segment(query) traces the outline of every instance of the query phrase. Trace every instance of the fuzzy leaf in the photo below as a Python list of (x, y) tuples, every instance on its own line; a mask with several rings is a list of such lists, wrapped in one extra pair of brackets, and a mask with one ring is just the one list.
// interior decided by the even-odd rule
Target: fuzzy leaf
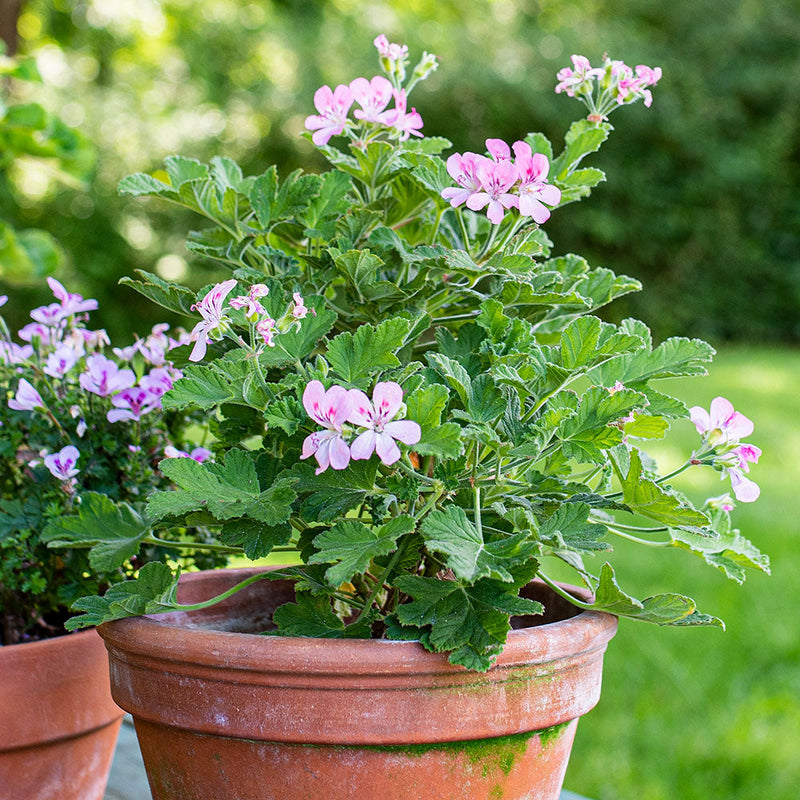
[(220, 374), (218, 369), (200, 365), (190, 365), (183, 370), (183, 374), (165, 394), (162, 399), (162, 405), (164, 409), (180, 409), (192, 406), (207, 410), (223, 403), (233, 398), (233, 393), (228, 382), (224, 376)]
[(42, 538), (50, 547), (89, 548), (89, 562), (97, 572), (109, 572), (119, 567), (138, 552), (141, 542), (150, 532), (152, 525), (127, 503), (116, 503), (106, 496), (98, 493), (89, 492), (82, 495), (77, 515), (59, 517), (47, 524), (42, 533)]
[(105, 622), (132, 616), (167, 612), (179, 608), (176, 598), (178, 575), (173, 573), (169, 566), (160, 562), (150, 562), (142, 567), (137, 578), (112, 585), (103, 597), (85, 597), (77, 600), (71, 608), (84, 614), (66, 620), (65, 627), (70, 630), (99, 625)]
[(366, 324), (359, 327), (355, 333), (343, 332), (329, 342), (326, 356), (331, 366), (344, 381), (355, 385), (371, 383), (370, 377), (378, 372), (401, 365), (395, 354), (403, 345), (410, 328), (410, 322), (402, 318), (388, 319), (376, 326)]
[(663, 524), (674, 527), (687, 526), (707, 527), (709, 520), (706, 515), (686, 504), (677, 496), (645, 476), (644, 477), (639, 449), (633, 448), (630, 452), (630, 466), (626, 477), (622, 485), (623, 493), (623, 502), (634, 512)]
[(641, 620), (661, 625), (674, 624), (694, 613), (696, 608), (694, 601), (687, 597), (677, 594), (661, 594), (640, 601), (624, 593), (617, 583), (614, 571), (610, 564), (606, 563), (602, 568), (600, 579), (591, 608), (608, 612), (617, 615)]
[(326, 579), (331, 587), (337, 587), (357, 574), (363, 573), (374, 558), (390, 553), (395, 549), (398, 538), (414, 529), (414, 519), (402, 514), (375, 530), (355, 520), (345, 520), (314, 538), (314, 545), (319, 551), (308, 559), (308, 564), (316, 564), (338, 562), (326, 570)]
[(248, 558), (254, 560), (266, 557), (274, 547), (287, 545), (291, 539), (292, 529), (288, 524), (284, 524), (272, 526), (251, 518), (244, 517), (224, 523), (219, 533), (219, 540), (224, 544), (236, 547), (241, 547)]

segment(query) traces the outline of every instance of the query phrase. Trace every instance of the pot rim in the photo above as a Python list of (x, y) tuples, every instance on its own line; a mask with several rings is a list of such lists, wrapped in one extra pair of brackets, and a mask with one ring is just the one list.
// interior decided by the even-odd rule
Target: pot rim
[[(158, 615), (146, 615), (104, 623), (97, 629), (109, 649), (125, 651), (126, 656), (146, 655), (164, 661), (207, 667), (221, 666), (245, 671), (296, 674), (300, 662), (304, 671), (318, 675), (341, 675), (344, 665), (350, 675), (429, 674), (450, 674), (467, 671), (463, 667), (449, 663), (446, 653), (430, 653), (417, 641), (374, 639), (331, 639), (291, 636), (272, 636), (215, 629), (213, 625), (179, 624), (174, 618), (182, 613), (177, 611), (169, 621)], [(605, 612), (583, 610), (569, 618), (535, 626), (510, 630), (503, 650), (492, 667), (493, 671), (522, 666), (549, 668), (562, 660), (588, 657), (605, 647), (616, 631), (618, 618)], [(558, 584), (579, 597), (591, 598), (586, 590), (566, 584)], [(254, 568), (208, 571), (232, 574), (252, 574)]]

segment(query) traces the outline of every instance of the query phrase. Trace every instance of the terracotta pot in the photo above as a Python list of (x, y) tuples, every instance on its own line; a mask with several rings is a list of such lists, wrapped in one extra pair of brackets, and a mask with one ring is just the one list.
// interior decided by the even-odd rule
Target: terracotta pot
[[(578, 718), (599, 700), (602, 654), (617, 625), (615, 616), (579, 612), (539, 585), (528, 586), (529, 597), (548, 592), (547, 603), (558, 622), (511, 631), (505, 651), (488, 674), (475, 673), (449, 664), (444, 656), (427, 652), (415, 642), (266, 637), (247, 633), (266, 629), (275, 607), (293, 598), (292, 583), (262, 580), (209, 610), (127, 619), (100, 626), (109, 651), (114, 699), (133, 715), (154, 800), (295, 800), (345, 798), (408, 800), (487, 800), (491, 798), (551, 800), (558, 798)], [(221, 570), (184, 575), (178, 596), (184, 603), (207, 599), (251, 574), (253, 570)]]
[(111, 699), (106, 652), (102, 641), (94, 630), (41, 641), (0, 647), (0, 796), (5, 800), (102, 800), (107, 782), (123, 712)]

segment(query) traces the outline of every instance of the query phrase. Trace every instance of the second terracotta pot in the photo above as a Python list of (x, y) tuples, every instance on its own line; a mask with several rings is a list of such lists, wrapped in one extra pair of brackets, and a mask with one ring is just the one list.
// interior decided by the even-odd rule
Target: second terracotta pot
[[(275, 607), (293, 598), (292, 583), (262, 580), (209, 610), (121, 620), (99, 628), (109, 650), (113, 698), (133, 714), (154, 800), (303, 800), (325, 798), (391, 798), (395, 800), (557, 800), (578, 718), (594, 706), (599, 698), (602, 655), (618, 624), (614, 616), (577, 611), (544, 587), (531, 584), (526, 594), (545, 600), (551, 623), (512, 631), (503, 654), (488, 674), (470, 672), (412, 642), (265, 637), (250, 632), (266, 629)], [(196, 602), (219, 593), (251, 574), (252, 570), (219, 570), (184, 575), (178, 597), (184, 602)]]
[(0, 799), (12, 800), (102, 800), (123, 714), (110, 697), (107, 658), (103, 642), (93, 630), (41, 641), (0, 647)]

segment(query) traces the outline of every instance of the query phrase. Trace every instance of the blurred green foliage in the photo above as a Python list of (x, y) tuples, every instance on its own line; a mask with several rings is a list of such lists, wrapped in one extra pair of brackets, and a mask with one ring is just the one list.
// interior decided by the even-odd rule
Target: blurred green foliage
[[(672, 0), (483, 0), (468, 4), (455, 0), (206, 0), (26, 0), (18, 24), (21, 51), (35, 56), (46, 84), (34, 88), (41, 103), (95, 141), (101, 153), (93, 185), (86, 191), (21, 180), (13, 197), (19, 227), (44, 227), (64, 244), (85, 293), (120, 311), (101, 320), (112, 332), (147, 329), (159, 313), (127, 290), (114, 288), (118, 278), (142, 267), (176, 278), (191, 260), (181, 245), (190, 222), (173, 210), (116, 196), (116, 182), (129, 172), (153, 170), (171, 152), (207, 160), (214, 154), (231, 156), (256, 173), (275, 162), (284, 175), (297, 166), (320, 167), (320, 157), (300, 135), (316, 87), (374, 73), (373, 37), (379, 33), (440, 55), (442, 67), (414, 98), (428, 134), (447, 135), (458, 149), (481, 149), (486, 136), (514, 139), (533, 129), (558, 138), (576, 111), (567, 97), (554, 95), (555, 73), (577, 51), (598, 62), (605, 51), (630, 63), (664, 67), (652, 109), (627, 108), (614, 118), (619, 129), (598, 161), (611, 177), (590, 202), (553, 216), (547, 227), (558, 252), (575, 251), (645, 282), (645, 291), (616, 304), (611, 313), (644, 317), (660, 338), (677, 333), (724, 339), (798, 340), (800, 331), (800, 200), (796, 191), (800, 148), (800, 21), (795, 0)], [(189, 263), (198, 286), (215, 277), (208, 266)], [(33, 88), (14, 87), (23, 102)]]

